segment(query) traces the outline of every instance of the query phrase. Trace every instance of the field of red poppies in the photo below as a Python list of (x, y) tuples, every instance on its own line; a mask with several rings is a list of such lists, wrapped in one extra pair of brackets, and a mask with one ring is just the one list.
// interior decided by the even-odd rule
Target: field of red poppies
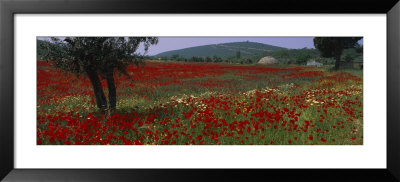
[[(147, 61), (143, 67), (130, 66), (127, 70), (131, 77), (116, 73), (115, 78), (117, 89), (117, 111), (109, 117), (99, 114), (95, 104), (91, 83), (83, 74), (79, 76), (56, 69), (49, 63), (38, 60), (37, 79), (37, 145), (44, 145), (203, 145), (353, 145), (363, 145), (363, 98), (362, 71), (328, 71), (328, 67), (315, 68), (296, 66), (287, 67), (254, 65), (242, 65), (219, 63), (186, 63)], [(106, 83), (104, 79), (103, 86), (107, 94)]]

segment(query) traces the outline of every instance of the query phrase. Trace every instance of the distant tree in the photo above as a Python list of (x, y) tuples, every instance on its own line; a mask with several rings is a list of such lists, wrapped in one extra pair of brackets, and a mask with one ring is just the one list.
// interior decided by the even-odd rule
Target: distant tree
[(178, 60), (179, 57), (181, 57), (177, 54), (175, 54), (171, 56), (171, 60)]
[(173, 54), (175, 55), (172, 55), (170, 59), (176, 61), (185, 61), (185, 57), (182, 56), (178, 54)]
[(336, 60), (335, 63), (335, 70), (338, 70), (340, 66), (340, 60), (343, 50), (347, 48), (352, 48), (359, 44), (357, 42), (363, 37), (315, 37), (313, 41), (314, 41), (314, 45), (320, 52), (322, 57), (330, 58), (334, 58)]
[(188, 60), (191, 62), (204, 62), (204, 58), (195, 56), (192, 57)]
[[(91, 81), (97, 106), (103, 113), (107, 108), (107, 102), (101, 83), (99, 75), (107, 80), (109, 95), (109, 101), (108, 108), (113, 111), (116, 109), (116, 89), (114, 81), (114, 74), (115, 70), (118, 70), (124, 74), (130, 76), (126, 71), (127, 66), (133, 63), (137, 65), (143, 62), (142, 56), (136, 52), (140, 44), (143, 43), (145, 51), (147, 51), (150, 45), (158, 44), (158, 38), (154, 37), (71, 37), (67, 37), (63, 39), (51, 38), (52, 46), (43, 47), (47, 50), (46, 59), (52, 61), (56, 67), (66, 71), (78, 74), (86, 74)], [(54, 49), (55, 44), (63, 49)]]
[(222, 62), (223, 61), (222, 58), (215, 55), (213, 57), (213, 62)]
[(280, 51), (276, 51), (276, 55), (277, 53), (276, 57), (282, 57), (283, 58), (284, 57), (285, 58), (289, 56), (288, 50), (278, 50)]
[(252, 64), (254, 62), (249, 58), (247, 58), (246, 61), (247, 64)]
[(205, 62), (205, 59), (202, 57), (198, 57), (198, 59), (199, 61), (197, 62)]
[(166, 56), (162, 56), (158, 58), (164, 61), (166, 61), (170, 59)]
[(212, 61), (211, 57), (207, 56), (205, 59), (205, 62), (212, 62)]
[(241, 54), (240, 50), (236, 52), (236, 58), (239, 59), (241, 58)]
[(305, 64), (310, 58), (311, 60), (311, 56), (307, 54), (299, 54), (301, 55), (297, 55), (296, 58), (296, 63), (299, 64)]

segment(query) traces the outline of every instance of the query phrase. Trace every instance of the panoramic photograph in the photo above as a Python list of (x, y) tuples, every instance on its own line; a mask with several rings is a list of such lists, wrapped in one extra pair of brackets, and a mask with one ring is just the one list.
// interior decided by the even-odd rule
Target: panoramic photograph
[(52, 37), (37, 37), (37, 124), (36, 139), (37, 145), (363, 145), (363, 37)]

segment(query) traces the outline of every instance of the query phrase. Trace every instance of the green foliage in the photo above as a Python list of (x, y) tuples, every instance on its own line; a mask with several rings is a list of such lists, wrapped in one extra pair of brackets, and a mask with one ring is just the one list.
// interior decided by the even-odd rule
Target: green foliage
[(314, 40), (314, 46), (320, 51), (321, 55), (321, 56), (329, 58), (331, 57), (339, 59), (344, 49), (348, 48), (352, 48), (359, 44), (357, 42), (363, 37), (315, 37)]
[(307, 62), (311, 57), (309, 54), (301, 54), (297, 56), (296, 57), (296, 63), (299, 64), (306, 64)]
[(173, 60), (177, 60), (179, 57), (179, 55), (177, 54), (175, 54), (171, 56), (172, 61)]
[(223, 59), (222, 58), (215, 55), (213, 57), (213, 62), (223, 62)]
[(49, 52), (49, 51), (56, 50), (58, 52), (64, 52), (63, 47), (60, 46), (56, 44), (53, 44), (50, 42), (42, 40), (37, 40), (37, 60), (46, 60), (47, 56)]
[[(358, 41), (362, 39), (362, 37), (315, 37), (313, 41), (314, 41), (314, 45), (320, 52), (322, 57), (329, 58), (335, 58), (336, 62), (335, 63), (335, 70), (338, 70), (340, 66), (341, 55), (342, 55), (344, 49), (353, 48), (358, 45)], [(349, 57), (347, 57), (347, 59), (352, 59)]]
[(344, 56), (344, 60), (347, 62), (351, 62), (353, 59), (352, 55), (348, 54), (345, 54)]
[(125, 68), (131, 63), (140, 64), (142, 60), (143, 56), (136, 53), (137, 50), (140, 44), (143, 42), (145, 51), (147, 51), (149, 46), (152, 45), (157, 44), (159, 38), (151, 37), (67, 37), (63, 39), (52, 37), (50, 42), (45, 43), (38, 45), (45, 52), (42, 57), (46, 60), (50, 60), (54, 62), (56, 67), (60, 68), (66, 71), (73, 72), (79, 74), (89, 69), (97, 71), (101, 73), (106, 67), (108, 68), (112, 67), (117, 69), (126, 74)]
[(170, 59), (170, 60), (177, 61), (185, 61), (186, 58), (177, 54), (173, 55), (172, 55)]
[(205, 58), (205, 62), (212, 62), (214, 60), (210, 59), (212, 58), (208, 56)]
[(358, 53), (363, 53), (363, 45), (356, 45), (355, 47), (355, 51)]
[(241, 54), (240, 50), (236, 52), (236, 58), (239, 59), (241, 58)]
[(254, 61), (248, 58), (246, 60), (246, 64), (252, 64), (253, 62)]
[(342, 55), (341, 60), (343, 60), (347, 62), (363, 62), (363, 54), (362, 52), (358, 52), (357, 48), (349, 48), (351, 49), (347, 49), (343, 50), (343, 51)]
[(192, 57), (187, 61), (192, 62), (204, 62), (204, 58), (195, 56)]
[(160, 58), (160, 59), (165, 61), (169, 59), (167, 58), (169, 57), (163, 56), (161, 57)]

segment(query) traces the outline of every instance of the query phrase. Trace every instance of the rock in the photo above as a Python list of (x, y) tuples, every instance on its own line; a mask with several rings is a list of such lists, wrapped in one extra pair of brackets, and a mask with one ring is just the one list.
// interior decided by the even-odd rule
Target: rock
[(267, 56), (262, 58), (258, 61), (257, 65), (258, 64), (277, 64), (278, 62), (276, 59), (270, 56)]

